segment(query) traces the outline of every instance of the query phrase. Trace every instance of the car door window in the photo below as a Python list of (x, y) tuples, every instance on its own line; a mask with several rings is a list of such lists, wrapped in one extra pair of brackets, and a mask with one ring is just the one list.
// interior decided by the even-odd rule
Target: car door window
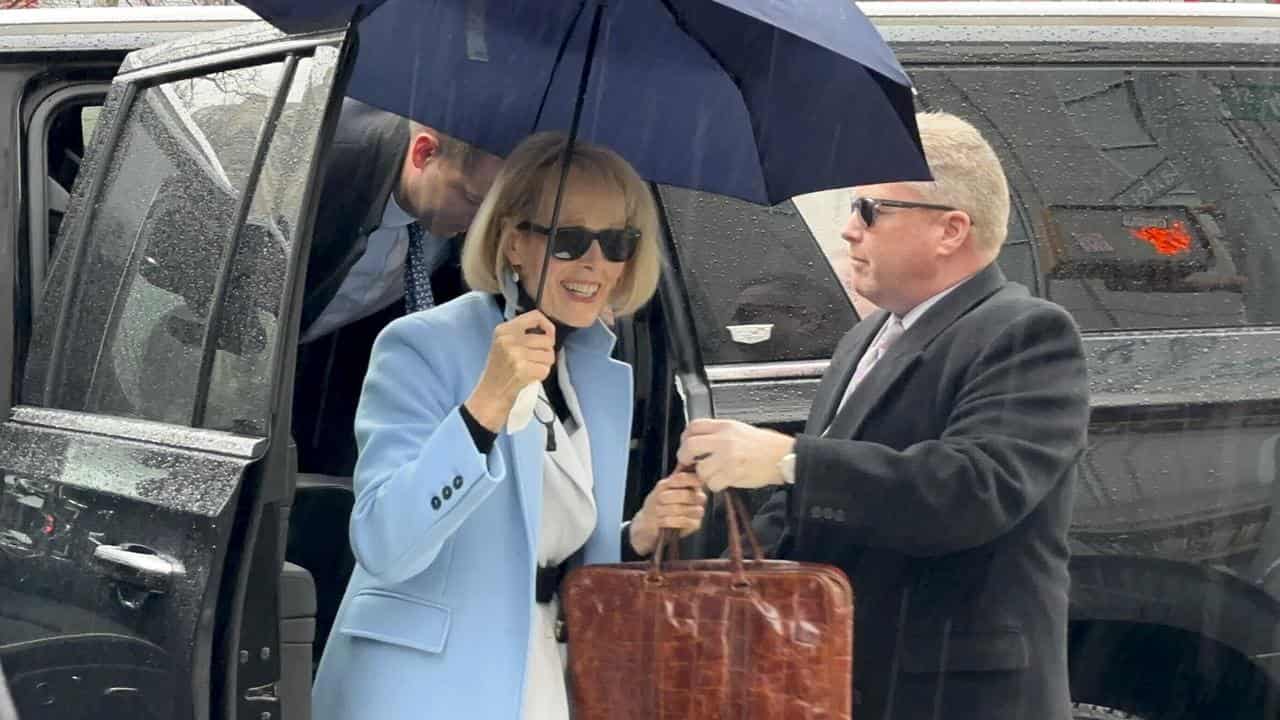
[(66, 213), (71, 190), (82, 166), (83, 158), (101, 109), (101, 100), (70, 103), (56, 111), (47, 127), (47, 140), (45, 145), (47, 174), (45, 198), (45, 209), (48, 214), (46, 246), (50, 255), (62, 220)]
[(204, 346), (223, 256), (231, 248), (238, 207), (246, 188), (251, 156), (262, 126), (265, 104), (279, 87), (284, 62), (236, 69), (141, 88), (127, 112), (96, 202), (88, 217), (81, 247), (74, 248), (85, 270), (67, 300), (65, 326), (54, 349), (54, 376), (49, 380), (48, 406), (182, 424), (192, 424)]
[(922, 107), (952, 111), (977, 124), (993, 140), (1009, 175), (1014, 198), (1010, 243), (1031, 239), (1036, 254), (1016, 259), (1024, 271), (1034, 265), (1044, 296), (1068, 308), (1085, 330), (1202, 328), (1273, 324), (1280, 320), (1280, 257), (1275, 249), (1280, 225), (1280, 73), (1273, 68), (1095, 68), (1038, 66), (1001, 68), (917, 68), (912, 71)]
[(704, 363), (710, 365), (828, 359), (838, 341), (856, 320), (850, 301), (800, 212), (791, 201), (767, 208), (732, 199), (665, 186), (660, 192), (679, 266), (687, 290)]
[[(218, 322), (217, 341), (210, 368), (206, 403), (196, 415), (197, 426), (265, 436), (282, 309), (278, 301), (284, 294), (290, 257), (303, 206), (305, 179), (298, 172), (311, 161), (321, 127), (329, 81), (337, 62), (338, 50), (332, 47), (320, 47), (314, 57), (300, 60), (261, 168), (245, 222), (239, 234)], [(238, 134), (246, 134), (262, 112), (256, 101), (249, 100), (234, 109), (220, 108), (230, 116), (218, 122), (229, 140)]]
[[(278, 547), (292, 475), (288, 442), (270, 442), (264, 420), (275, 381), (277, 329), (295, 292), (296, 239), (308, 222), (304, 208), (319, 160), (323, 118), (331, 117), (340, 32), (286, 38), (254, 36), (222, 53), (207, 53), (218, 41), (175, 46), (151, 53), (151, 65), (134, 62), (112, 84), (85, 163), (72, 195), (57, 256), (36, 320), (22, 403), (0, 427), (0, 651), (22, 717), (144, 717), (189, 719), (223, 713), (257, 716), (265, 697), (276, 715), (304, 714), (309, 664), (297, 632), (281, 643), (275, 611), (280, 568)], [(209, 679), (223, 689), (210, 696)]]

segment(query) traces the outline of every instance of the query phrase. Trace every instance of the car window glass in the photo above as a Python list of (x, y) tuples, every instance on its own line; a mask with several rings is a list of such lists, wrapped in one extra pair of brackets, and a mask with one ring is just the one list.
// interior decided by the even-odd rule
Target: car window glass
[[(139, 90), (111, 156), (105, 180), (89, 216), (79, 278), (63, 332), (53, 396), (56, 407), (186, 424), (192, 421), (203, 344), (217, 275), (244, 188), (256, 130), (247, 141), (245, 135), (226, 132), (227, 106), (240, 106), (278, 86), (282, 62), (160, 84)], [(261, 125), (263, 115), (258, 104), (253, 123)]]
[(101, 104), (86, 104), (76, 103), (59, 110), (49, 122), (47, 140), (47, 165), (48, 181), (46, 185), (45, 204), (49, 217), (47, 226), (48, 248), (52, 257), (55, 242), (70, 201), (70, 193), (76, 178), (82, 169), (84, 155), (101, 109)]
[(838, 341), (856, 320), (848, 298), (800, 213), (790, 201), (774, 207), (761, 207), (738, 200), (664, 186), (660, 191), (690, 301), (704, 362), (709, 365), (733, 363), (828, 359)]
[[(1068, 308), (1085, 330), (1182, 328), (1271, 324), (1280, 320), (1276, 227), (1280, 227), (1280, 72), (1270, 69), (1151, 68), (1123, 69), (1042, 68), (920, 68), (913, 70), (921, 107), (952, 111), (975, 123), (995, 145), (1009, 176), (1015, 200), (1010, 239), (1032, 238), (1044, 295)], [(1016, 260), (1024, 270), (1030, 257)]]
[[(205, 415), (199, 421), (202, 427), (260, 435), (266, 434), (277, 335), (290, 255), (302, 208), (303, 196), (328, 97), (329, 78), (336, 66), (338, 50), (321, 46), (314, 57), (301, 59), (257, 181), (247, 219), (241, 230), (229, 276), (215, 347)], [(228, 138), (255, 130), (253, 118), (261, 117), (254, 100), (248, 99), (242, 107), (222, 106), (227, 115), (221, 124)]]
[(793, 203), (818, 244), (841, 285), (853, 302), (855, 309), (860, 316), (865, 314), (864, 310), (872, 308), (853, 290), (848, 251), (848, 245), (841, 234), (850, 216), (851, 188), (840, 188), (808, 194), (794, 198)]

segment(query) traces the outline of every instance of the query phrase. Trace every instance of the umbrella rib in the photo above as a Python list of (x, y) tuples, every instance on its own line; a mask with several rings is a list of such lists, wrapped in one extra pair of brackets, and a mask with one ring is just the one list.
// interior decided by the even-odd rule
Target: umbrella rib
[(563, 38), (552, 65), (547, 81), (530, 133), (534, 133), (540, 125), (554, 81), (567, 50), (568, 45), (586, 7), (587, 0), (581, 0), (568, 30)]
[(746, 100), (740, 80), (734, 73), (730, 72), (723, 60), (700, 36), (696, 34), (682, 17), (680, 12), (675, 8), (670, 0), (661, 0), (661, 4), (669, 13), (677, 25), (685, 34), (696, 42), (719, 66), (737, 89), (740, 95)]
[[(660, 0), (662, 5), (672, 17), (678, 28), (682, 30), (684, 34), (698, 44), (721, 69), (736, 89), (745, 107), (749, 108), (750, 104), (739, 77), (734, 73), (730, 71), (728, 66), (723, 60), (691, 27), (683, 18), (679, 10), (675, 8), (671, 0)], [(762, 188), (767, 202), (770, 201), (767, 184), (762, 176)], [(752, 126), (753, 132), (759, 130), (755, 126), (755, 118), (748, 112), (748, 119)]]

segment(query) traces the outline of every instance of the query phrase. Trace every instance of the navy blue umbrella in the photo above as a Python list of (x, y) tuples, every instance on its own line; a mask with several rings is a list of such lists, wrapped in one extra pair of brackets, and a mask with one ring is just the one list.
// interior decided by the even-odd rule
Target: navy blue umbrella
[[(931, 177), (919, 146), (909, 80), (882, 38), (850, 0), (319, 0), (240, 0), (267, 20), (289, 32), (338, 27), (356, 18), (359, 36), (358, 53), (347, 94), (503, 156), (532, 131), (572, 129), (575, 107), (581, 110), (578, 138), (617, 150), (648, 180), (773, 204), (802, 193), (835, 187)], [(599, 38), (591, 63), (587, 61), (598, 11)], [(590, 79), (579, 103), (583, 68), (590, 66)]]
[[(356, 24), (358, 49), (347, 95), (409, 118), (503, 156), (530, 133), (547, 130), (567, 131), (571, 146), (578, 138), (612, 148), (631, 162), (645, 179), (771, 204), (811, 191), (844, 186), (931, 178), (920, 147), (909, 80), (875, 29), (850, 0), (240, 0), (263, 17), (288, 33)], [(551, 234), (558, 228), (561, 195), (569, 168), (564, 164), (551, 219)], [(535, 297), (539, 304), (549, 263), (545, 261)]]

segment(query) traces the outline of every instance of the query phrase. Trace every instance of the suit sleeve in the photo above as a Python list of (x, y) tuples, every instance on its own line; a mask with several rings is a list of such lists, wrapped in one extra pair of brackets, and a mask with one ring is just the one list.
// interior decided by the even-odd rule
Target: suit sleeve
[(751, 526), (766, 558), (778, 558), (783, 556), (782, 542), (787, 529), (789, 510), (789, 488), (781, 488), (774, 492), (755, 514), (751, 522)]
[(900, 450), (876, 443), (801, 435), (797, 441), (797, 483), (794, 490), (792, 521), (834, 523), (856, 544), (886, 548), (917, 556), (945, 555), (986, 544), (1008, 532), (1027, 516), (1073, 467), (1083, 450), (1089, 410), (1085, 359), (1078, 331), (1065, 310), (1039, 304), (1013, 320), (978, 355), (964, 374), (943, 433), (938, 439), (920, 442)]
[(416, 318), (392, 323), (375, 342), (355, 421), (356, 436), (360, 452), (354, 476), (355, 502), (349, 526), (353, 552), (361, 567), (381, 581), (400, 582), (429, 568), (445, 542), (507, 476), (500, 452), (480, 453), (454, 398), (456, 392), (442, 375), (443, 359), (423, 357), (408, 340), (408, 333), (424, 331)]

